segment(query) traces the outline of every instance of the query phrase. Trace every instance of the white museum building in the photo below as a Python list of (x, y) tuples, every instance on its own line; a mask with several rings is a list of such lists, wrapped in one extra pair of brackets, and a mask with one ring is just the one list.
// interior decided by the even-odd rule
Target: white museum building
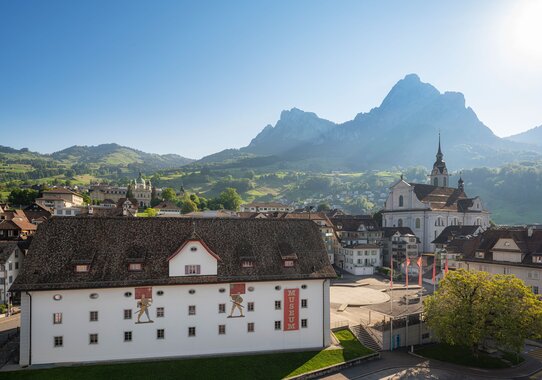
[(11, 289), (21, 293), (21, 323), (20, 366), (50, 363), (86, 362), (314, 349), (330, 345), (329, 296), (329, 282), (335, 276), (317, 226), (309, 220), (142, 218), (61, 218), (53, 219), (40, 227), (29, 250), (24, 266)]

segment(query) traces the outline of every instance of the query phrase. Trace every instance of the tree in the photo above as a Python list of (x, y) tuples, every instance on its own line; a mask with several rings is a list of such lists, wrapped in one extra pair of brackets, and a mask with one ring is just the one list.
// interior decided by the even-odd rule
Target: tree
[(8, 198), (8, 202), (12, 205), (29, 205), (33, 203), (38, 196), (38, 192), (34, 190), (30, 189), (15, 189), (10, 192)]
[(88, 205), (92, 203), (92, 201), (90, 195), (88, 193), (84, 193), (82, 194), (83, 200), (83, 202)]
[(153, 208), (148, 208), (145, 210), (145, 214), (146, 213), (148, 217), (156, 217), (157, 215), (157, 210)]
[(132, 185), (131, 183), (130, 183), (127, 188), (126, 198), (129, 199), (135, 198), (134, 197)]
[(162, 198), (167, 201), (177, 202), (177, 196), (175, 190), (171, 188), (167, 188), (162, 191)]
[(522, 281), (511, 275), (498, 275), (492, 276), (485, 272), (471, 272), (463, 270), (451, 271), (440, 283), (438, 290), (424, 301), (427, 324), (440, 340), (452, 345), (469, 347), (476, 356), (479, 348), (486, 339), (492, 339), (501, 346), (518, 352), (521, 348), (525, 339), (530, 336), (541, 334), (542, 322), (542, 304)]
[(242, 198), (240, 196), (234, 188), (227, 188), (221, 193), (218, 199), (220, 204), (226, 209), (233, 211), (237, 211), (242, 202)]
[(198, 207), (195, 202), (194, 202), (190, 199), (185, 199), (187, 200), (183, 200), (181, 208), (182, 213), (187, 213), (194, 212), (198, 210)]
[(317, 206), (317, 210), (318, 212), (322, 212), (329, 211), (331, 208), (329, 204), (327, 203), (322, 203)]

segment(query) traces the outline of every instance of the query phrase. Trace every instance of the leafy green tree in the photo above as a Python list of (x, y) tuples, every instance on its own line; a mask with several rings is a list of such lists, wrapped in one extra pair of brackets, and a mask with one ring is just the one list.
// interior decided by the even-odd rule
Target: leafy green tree
[(469, 347), (475, 356), (485, 339), (493, 339), (501, 346), (518, 352), (523, 346), (525, 338), (540, 336), (542, 329), (542, 304), (522, 281), (511, 275), (498, 275), (492, 276), (485, 272), (471, 272), (463, 270), (451, 271), (440, 283), (438, 290), (424, 301), (427, 324), (440, 340), (452, 345)]
[(176, 193), (174, 189), (170, 188), (167, 188), (162, 191), (162, 198), (167, 201), (177, 202), (178, 201)]
[(220, 194), (219, 198), (219, 203), (223, 205), (225, 209), (235, 211), (237, 211), (242, 202), (242, 198), (240, 196), (234, 188), (227, 188)]
[(34, 190), (30, 189), (15, 189), (10, 192), (8, 198), (8, 202), (12, 205), (29, 205), (33, 203), (38, 196), (38, 192)]
[(156, 217), (158, 212), (157, 211), (156, 209), (152, 208), (148, 208), (145, 210), (145, 214), (146, 213), (148, 217)]
[(317, 211), (320, 212), (329, 211), (331, 208), (329, 204), (327, 203), (322, 203), (317, 206)]
[(195, 202), (194, 203), (191, 199), (187, 199), (182, 201), (181, 212), (186, 214), (187, 213), (194, 212), (198, 210), (198, 207)]
[(152, 207), (154, 207), (158, 205), (159, 203), (160, 205), (161, 200), (158, 198), (151, 198), (150, 205)]
[(84, 193), (82, 194), (83, 200), (83, 202), (88, 205), (93, 203), (92, 202), (92, 201), (89, 194), (88, 193)]

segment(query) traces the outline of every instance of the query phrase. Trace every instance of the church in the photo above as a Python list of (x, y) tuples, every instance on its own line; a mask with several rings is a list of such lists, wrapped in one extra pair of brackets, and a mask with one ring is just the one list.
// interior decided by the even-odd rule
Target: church
[(458, 225), (477, 225), (484, 229), (489, 227), (490, 214), (483, 206), (482, 200), (477, 196), (469, 198), (465, 192), (463, 178), (458, 179), (457, 187), (450, 187), (449, 175), (441, 148), (440, 134), (439, 136), (438, 149), (432, 171), (429, 176), (430, 180), (429, 184), (412, 183), (405, 181), (403, 177), (392, 185), (383, 210), (383, 227), (409, 227), (421, 241), (420, 252), (433, 252), (435, 248), (433, 242), (447, 226)]

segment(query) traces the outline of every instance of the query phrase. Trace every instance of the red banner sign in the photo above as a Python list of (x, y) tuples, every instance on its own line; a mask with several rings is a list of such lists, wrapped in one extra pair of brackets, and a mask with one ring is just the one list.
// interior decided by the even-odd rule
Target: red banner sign
[(284, 331), (290, 331), (299, 329), (299, 288), (295, 289), (284, 289)]
[(230, 295), (239, 294), (245, 294), (245, 283), (233, 283), (235, 284), (230, 284)]
[(153, 298), (152, 297), (152, 287), (138, 287), (140, 288), (135, 288), (135, 299), (140, 299), (144, 296), (149, 299)]

